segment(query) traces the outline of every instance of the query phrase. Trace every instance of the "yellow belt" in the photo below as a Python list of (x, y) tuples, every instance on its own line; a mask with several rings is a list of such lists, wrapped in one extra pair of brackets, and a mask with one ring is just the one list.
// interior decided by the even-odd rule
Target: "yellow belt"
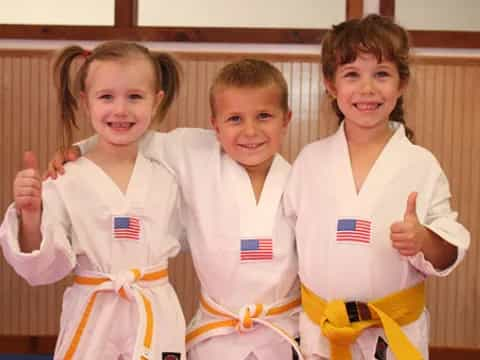
[(135, 349), (133, 359), (148, 360), (150, 355), (154, 324), (153, 317), (153, 312), (151, 302), (143, 293), (137, 282), (154, 282), (168, 277), (168, 270), (165, 268), (145, 273), (138, 269), (132, 269), (124, 273), (120, 282), (116, 281), (120, 277), (100, 276), (88, 276), (76, 275), (74, 279), (75, 284), (94, 287), (89, 295), (89, 297), (69, 346), (64, 357), (65, 360), (73, 359), (90, 316), (98, 293), (108, 291), (117, 291), (119, 295), (127, 299), (132, 297), (141, 311), (140, 314), (140, 324), (145, 328), (142, 342), (135, 343), (143, 343), (143, 349)]
[(425, 304), (425, 295), (424, 282), (415, 286), (392, 294), (377, 300), (366, 303), (356, 302), (345, 302), (341, 300), (335, 300), (327, 302), (302, 285), (302, 306), (309, 318), (321, 328), (323, 334), (330, 342), (331, 360), (351, 360), (350, 346), (362, 332), (365, 328), (374, 327), (383, 327), (391, 349), (397, 360), (412, 360), (423, 359), (421, 353), (412, 345), (407, 337), (400, 328), (418, 319), (424, 310)]
[(211, 336), (220, 335), (220, 333), (214, 331), (225, 331), (221, 334), (224, 334), (235, 331), (244, 332), (251, 330), (256, 322), (270, 328), (290, 343), (297, 353), (300, 359), (303, 359), (299, 346), (293, 338), (285, 331), (270, 321), (272, 319), (279, 316), (290, 314), (300, 311), (301, 299), (293, 297), (279, 302), (271, 306), (266, 306), (262, 304), (252, 304), (244, 306), (237, 314), (233, 313), (217, 304), (210, 298), (203, 293), (200, 298), (200, 302), (201, 310), (219, 319), (218, 321), (213, 321), (196, 327), (187, 333), (186, 339), (187, 345), (187, 349)]

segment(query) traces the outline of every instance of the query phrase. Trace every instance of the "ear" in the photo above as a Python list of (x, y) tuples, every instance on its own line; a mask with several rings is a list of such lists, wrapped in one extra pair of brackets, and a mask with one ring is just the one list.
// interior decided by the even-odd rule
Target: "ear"
[(154, 114), (158, 109), (165, 95), (164, 91), (162, 90), (159, 90), (155, 96), (154, 107)]
[(334, 83), (330, 80), (324, 79), (323, 81), (325, 88), (330, 95), (335, 98), (337, 95), (336, 87), (335, 87)]
[(283, 121), (283, 127), (285, 131), (287, 129), (289, 124), (291, 120), (292, 114), (292, 112), (289, 108), (288, 111), (285, 113)]
[(400, 80), (399, 89), (399, 97), (403, 95), (404, 95), (405, 92), (409, 84), (409, 79), (404, 79), (406, 80)]
[(219, 133), (218, 122), (215, 116), (213, 114), (210, 118), (210, 122), (217, 135), (218, 138)]

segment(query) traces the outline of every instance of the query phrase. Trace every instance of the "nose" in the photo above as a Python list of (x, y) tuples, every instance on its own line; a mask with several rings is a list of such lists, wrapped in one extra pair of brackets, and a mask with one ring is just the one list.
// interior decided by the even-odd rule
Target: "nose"
[(374, 92), (374, 88), (373, 79), (369, 78), (364, 78), (361, 84), (361, 92), (364, 94), (370, 94)]
[(244, 134), (248, 136), (252, 136), (256, 135), (257, 130), (257, 126), (255, 120), (253, 119), (247, 119), (244, 124), (244, 128), (243, 130)]
[(125, 100), (121, 99), (117, 99), (114, 104), (114, 114), (117, 116), (125, 116), (127, 113), (127, 103)]

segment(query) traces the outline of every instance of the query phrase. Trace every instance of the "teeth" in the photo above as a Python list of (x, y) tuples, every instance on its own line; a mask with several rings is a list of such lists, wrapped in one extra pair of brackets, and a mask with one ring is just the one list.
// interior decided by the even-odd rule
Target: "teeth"
[(123, 129), (130, 128), (133, 124), (134, 123), (127, 122), (111, 122), (113, 123), (109, 123), (109, 126), (113, 128), (125, 128)]
[(376, 110), (374, 109), (378, 108), (379, 104), (375, 103), (358, 103), (354, 106), (360, 110), (364, 110), (366, 111), (371, 110)]
[(262, 144), (242, 144), (241, 146), (248, 148), (252, 148), (251, 149), (259, 147)]

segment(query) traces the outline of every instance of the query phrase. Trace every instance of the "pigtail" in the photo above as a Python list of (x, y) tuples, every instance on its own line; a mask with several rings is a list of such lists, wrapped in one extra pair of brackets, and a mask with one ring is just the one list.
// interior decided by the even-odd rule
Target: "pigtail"
[(158, 82), (160, 86), (160, 90), (164, 90), (164, 96), (160, 105), (156, 113), (155, 117), (159, 122), (162, 121), (179, 92), (180, 86), (180, 65), (172, 56), (166, 53), (158, 53), (154, 54), (151, 54), (156, 64), (157, 70)]
[(401, 123), (404, 127), (405, 129), (405, 133), (408, 139), (413, 142), (414, 140), (414, 133), (406, 124), (404, 116), (404, 108), (403, 104), (404, 100), (402, 95), (398, 99), (396, 104), (391, 114), (390, 115), (390, 120), (393, 121)]
[(56, 86), (58, 99), (59, 99), (60, 114), (63, 130), (62, 137), (64, 146), (70, 146), (72, 142), (74, 127), (78, 129), (78, 125), (75, 117), (75, 113), (78, 109), (78, 103), (72, 90), (71, 81), (71, 67), (74, 59), (84, 53), (84, 49), (78, 46), (70, 46), (63, 49), (58, 55), (54, 63), (54, 82)]

